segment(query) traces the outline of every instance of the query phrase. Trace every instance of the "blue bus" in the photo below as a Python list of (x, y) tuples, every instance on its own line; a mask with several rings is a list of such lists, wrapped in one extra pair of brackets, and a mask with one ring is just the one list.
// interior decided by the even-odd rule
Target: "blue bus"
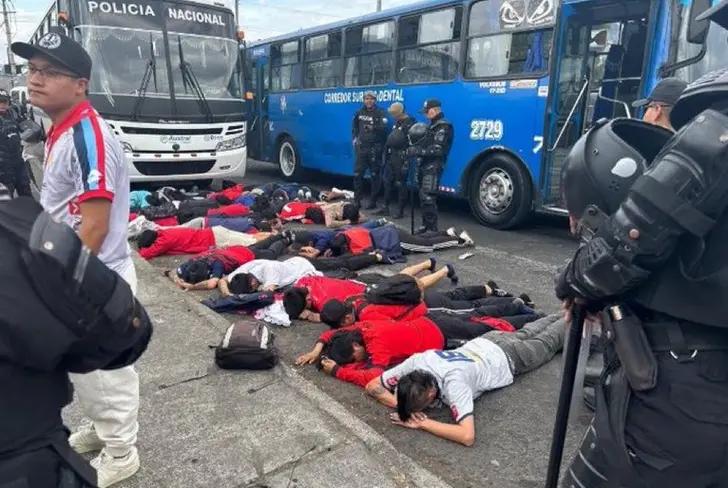
[(277, 164), (283, 177), (295, 180), (305, 170), (352, 175), (354, 158), (351, 141), (351, 121), (367, 90), (374, 90), (382, 108), (397, 100), (414, 116), (426, 98), (438, 97), (455, 129), (454, 143), (438, 189), (443, 194), (467, 199), (475, 217), (485, 225), (503, 229), (519, 225), (533, 210), (561, 214), (560, 172), (567, 152), (577, 139), (599, 118), (636, 116), (630, 103), (646, 96), (661, 77), (675, 75), (691, 80), (712, 66), (726, 63), (724, 31), (694, 19), (711, 5), (711, 0), (436, 0), (427, 1), (292, 33), (252, 44), (245, 49), (252, 95), (247, 148), (251, 157)]

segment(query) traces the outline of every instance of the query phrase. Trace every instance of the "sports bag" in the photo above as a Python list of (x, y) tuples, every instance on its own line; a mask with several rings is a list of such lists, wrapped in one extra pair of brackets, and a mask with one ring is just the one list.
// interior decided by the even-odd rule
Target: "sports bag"
[(415, 278), (409, 275), (397, 274), (378, 284), (374, 284), (367, 286), (364, 296), (366, 301), (371, 304), (390, 305), (417, 305), (422, 299), (422, 293)]
[(215, 362), (221, 369), (244, 369), (257, 370), (274, 368), (278, 361), (278, 352), (274, 344), (275, 336), (265, 324), (247, 321), (238, 321), (229, 326), (219, 346), (215, 347)]

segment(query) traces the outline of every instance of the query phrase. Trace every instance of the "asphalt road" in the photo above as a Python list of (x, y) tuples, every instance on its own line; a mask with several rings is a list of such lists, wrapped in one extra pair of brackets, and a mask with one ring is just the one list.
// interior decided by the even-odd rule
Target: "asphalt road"
[[(455, 487), (478, 487), (489, 486), (505, 488), (539, 487), (543, 485), (560, 381), (561, 361), (559, 357), (536, 371), (518, 378), (511, 387), (483, 395), (476, 403), (476, 444), (471, 448), (462, 447), (426, 434), (390, 425), (385, 409), (366, 398), (361, 389), (321, 374), (313, 367), (301, 368), (302, 375), (384, 436), (398, 449)], [(457, 259), (462, 250), (437, 253), (439, 263), (453, 262), (457, 267), (463, 284), (485, 283), (489, 279), (496, 280), (502, 287), (517, 293), (527, 292), (545, 313), (557, 313), (559, 304), (553, 295), (553, 275), (556, 269), (574, 250), (576, 243), (567, 235), (565, 219), (539, 216), (521, 229), (513, 231), (499, 231), (483, 227), (476, 222), (463, 202), (448, 201), (442, 205), (441, 225), (467, 229), (476, 242), (473, 257), (463, 261)], [(288, 329), (277, 328), (275, 332), (283, 360), (291, 364), (296, 356), (308, 350), (325, 327), (316, 324), (298, 323)], [(245, 183), (280, 181), (275, 166), (251, 161)], [(590, 417), (583, 408), (573, 419), (567, 443), (569, 453), (573, 451)], [(311, 173), (305, 183), (317, 186), (346, 186), (347, 180)], [(152, 261), (157, 268), (173, 268), (183, 257), (165, 257)], [(377, 271), (395, 273), (398, 266), (379, 266)], [(443, 410), (431, 413), (436, 418), (448, 419), (447, 412)], [(398, 223), (406, 227), (410, 224), (408, 219)], [(418, 256), (412, 256), (408, 262), (414, 263)]]

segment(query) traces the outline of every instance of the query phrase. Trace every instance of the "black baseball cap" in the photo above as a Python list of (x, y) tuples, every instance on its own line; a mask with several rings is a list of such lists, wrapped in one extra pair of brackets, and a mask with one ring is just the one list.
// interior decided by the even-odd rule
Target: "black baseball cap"
[(84, 48), (78, 43), (69, 37), (63, 34), (55, 32), (49, 32), (39, 39), (37, 43), (33, 44), (21, 42), (12, 43), (11, 48), (12, 52), (24, 59), (29, 59), (37, 55), (43, 56), (51, 60), (54, 64), (64, 68), (81, 78), (90, 79), (91, 75), (92, 60)]
[(676, 78), (664, 78), (655, 86), (650, 94), (647, 98), (638, 100), (631, 105), (636, 108), (642, 107), (654, 102), (672, 106), (676, 103), (678, 99), (687, 86), (687, 83)]
[(426, 100), (421, 111), (422, 113), (426, 113), (429, 110), (436, 107), (440, 107), (442, 106), (441, 102), (437, 99), (429, 99), (427, 100)]

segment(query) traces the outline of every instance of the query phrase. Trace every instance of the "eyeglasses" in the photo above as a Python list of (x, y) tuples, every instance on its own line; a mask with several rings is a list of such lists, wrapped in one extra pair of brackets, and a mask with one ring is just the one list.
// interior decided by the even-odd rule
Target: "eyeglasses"
[(62, 77), (67, 77), (75, 79), (81, 78), (77, 75), (66, 71), (60, 70), (50, 67), (42, 68), (32, 65), (28, 65), (28, 76), (38, 75), (44, 79), (56, 79)]
[(665, 104), (655, 103), (651, 103), (647, 105), (646, 109), (667, 108), (671, 106), (672, 105)]

